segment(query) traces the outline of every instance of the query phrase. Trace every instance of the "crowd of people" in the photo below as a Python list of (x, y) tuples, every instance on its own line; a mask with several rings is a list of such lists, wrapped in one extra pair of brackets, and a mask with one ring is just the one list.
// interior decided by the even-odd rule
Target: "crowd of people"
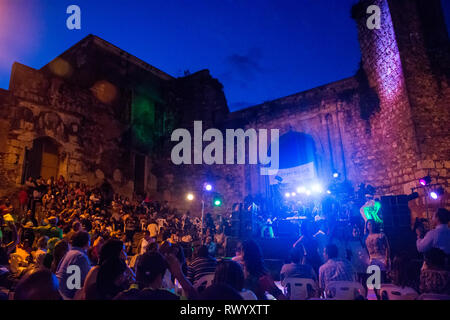
[[(227, 219), (206, 214), (204, 220), (187, 212), (181, 213), (169, 207), (167, 202), (159, 203), (148, 198), (130, 199), (114, 193), (106, 181), (99, 187), (91, 188), (79, 182), (68, 183), (62, 176), (57, 179), (28, 179), (15, 202), (7, 198), (0, 199), (0, 298), (20, 300), (42, 299), (87, 300), (174, 300), (183, 298), (194, 299), (256, 300), (293, 298), (286, 285), (292, 278), (312, 279), (306, 298), (324, 298), (332, 296), (328, 289), (330, 283), (338, 281), (360, 282), (365, 287), (368, 276), (367, 267), (376, 265), (381, 271), (381, 281), (403, 288), (409, 288), (418, 295), (427, 293), (450, 295), (450, 275), (448, 260), (450, 249), (449, 210), (438, 209), (433, 217), (436, 227), (426, 233), (423, 229), (417, 228), (417, 251), (423, 254), (424, 260), (420, 268), (415, 270), (409, 256), (399, 253), (393, 256), (390, 251), (389, 240), (381, 231), (379, 222), (368, 219), (363, 230), (357, 224), (338, 227), (322, 220), (301, 223), (300, 238), (292, 245), (290, 257), (280, 269), (274, 271), (266, 266), (262, 252), (257, 242), (250, 239), (239, 242), (233, 257), (227, 257), (227, 242), (230, 224)], [(379, 289), (375, 291), (379, 299), (386, 299)], [(367, 299), (365, 293), (354, 298)]]

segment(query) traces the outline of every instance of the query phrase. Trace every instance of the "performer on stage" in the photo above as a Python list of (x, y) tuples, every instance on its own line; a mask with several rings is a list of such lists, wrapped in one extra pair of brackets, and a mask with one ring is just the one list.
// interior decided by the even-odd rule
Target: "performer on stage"
[(375, 200), (374, 201), (374, 196), (370, 194), (366, 194), (366, 198), (367, 200), (365, 204), (360, 208), (360, 213), (366, 224), (367, 220), (371, 219), (378, 223), (382, 223), (383, 222), (379, 214), (379, 211), (381, 207), (381, 203), (379, 201)]

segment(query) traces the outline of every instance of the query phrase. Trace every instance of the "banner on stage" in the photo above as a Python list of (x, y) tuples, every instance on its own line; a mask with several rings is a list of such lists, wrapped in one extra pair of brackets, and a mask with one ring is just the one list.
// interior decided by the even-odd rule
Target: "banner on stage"
[(277, 177), (282, 178), (282, 183), (285, 184), (301, 183), (301, 182), (315, 179), (315, 173), (314, 162), (309, 162), (309, 163), (295, 167), (291, 168), (283, 169), (279, 169), (277, 175), (270, 176), (270, 185), (277, 184), (278, 182)]

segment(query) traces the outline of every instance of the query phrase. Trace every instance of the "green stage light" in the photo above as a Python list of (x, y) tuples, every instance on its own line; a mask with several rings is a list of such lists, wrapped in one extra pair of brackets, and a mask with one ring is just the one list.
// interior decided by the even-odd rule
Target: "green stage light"
[(217, 207), (222, 205), (222, 201), (219, 199), (215, 199), (213, 203), (215, 204), (213, 205)]

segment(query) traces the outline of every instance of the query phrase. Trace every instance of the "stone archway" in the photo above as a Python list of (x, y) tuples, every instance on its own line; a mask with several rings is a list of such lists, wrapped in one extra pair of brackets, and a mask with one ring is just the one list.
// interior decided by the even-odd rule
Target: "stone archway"
[[(315, 142), (312, 136), (308, 134), (291, 130), (281, 135), (278, 140), (279, 154), (279, 168), (284, 169), (291, 168), (306, 164), (313, 162), (315, 167), (317, 168), (317, 152)], [(271, 151), (271, 146), (269, 146), (268, 154), (270, 157)]]

